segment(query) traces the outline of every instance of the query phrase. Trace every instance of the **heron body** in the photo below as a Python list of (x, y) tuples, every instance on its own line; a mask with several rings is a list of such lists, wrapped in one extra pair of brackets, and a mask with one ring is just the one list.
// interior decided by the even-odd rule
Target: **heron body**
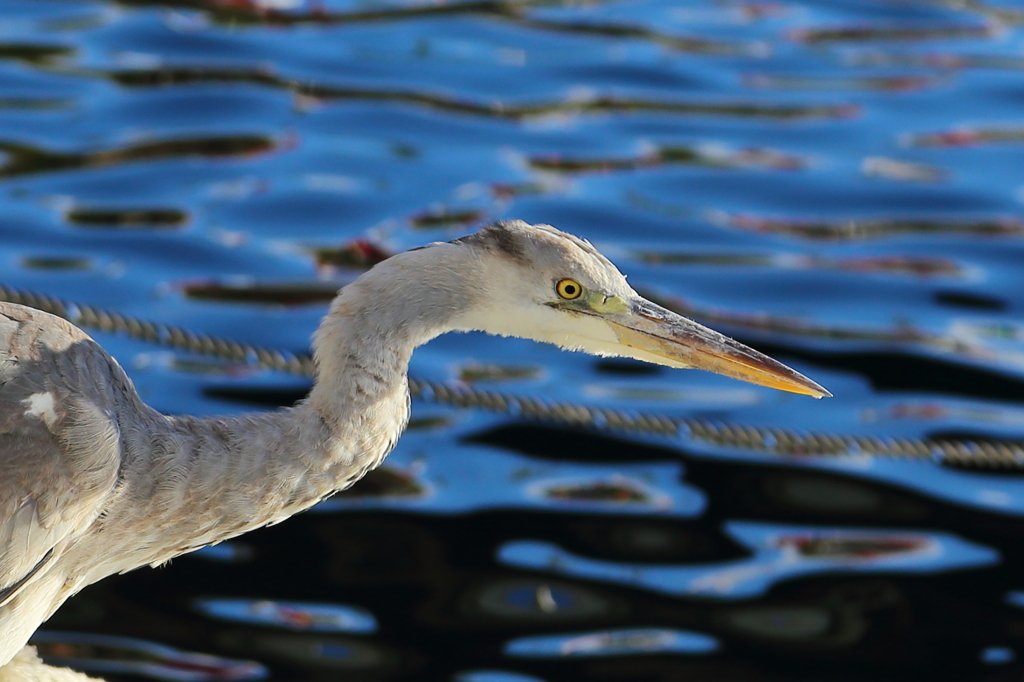
[(108, 575), (150, 565), (284, 519), (351, 485), (381, 462), (395, 444), (409, 417), (406, 371), (414, 348), (445, 332), (477, 330), (527, 338), (600, 355), (631, 357), (676, 367), (700, 367), (748, 381), (818, 397), (830, 395), (814, 382), (753, 350), (640, 298), (616, 268), (587, 242), (552, 228), (515, 221), (493, 225), (469, 237), (419, 248), (387, 259), (339, 292), (313, 339), (318, 378), (309, 396), (292, 408), (240, 417), (218, 418), (166, 417), (143, 403), (118, 363), (83, 332), (65, 320), (22, 306), (0, 303), (0, 666), (10, 662), (35, 629), (76, 591)]

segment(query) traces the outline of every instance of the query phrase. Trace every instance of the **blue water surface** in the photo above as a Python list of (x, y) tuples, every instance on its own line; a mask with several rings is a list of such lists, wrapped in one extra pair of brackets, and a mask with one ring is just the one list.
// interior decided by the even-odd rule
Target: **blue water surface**
[[(705, 373), (650, 369), (477, 334), (441, 337), (415, 353), (412, 371), (423, 378), (615, 409), (830, 434), (985, 441), (1021, 440), (1024, 421), (1024, 6), (1009, 2), (922, 0), (339, 1), (335, 0), (0, 0), (0, 283), (259, 345), (303, 353), (331, 294), (378, 256), (463, 235), (500, 218), (549, 223), (594, 241), (643, 294), (775, 356), (829, 388), (836, 397), (818, 402)], [(442, 404), (414, 401), (412, 426), (382, 469), (309, 513), (177, 561), (97, 583), (66, 604), (46, 626), (58, 633), (39, 640), (42, 654), (113, 679), (436, 680), (1010, 680), (1022, 676), (1024, 481), (1017, 470), (873, 457), (787, 457), (688, 438), (577, 429)], [(309, 389), (305, 380), (96, 332), (151, 405), (171, 415), (239, 413), (291, 404)]]

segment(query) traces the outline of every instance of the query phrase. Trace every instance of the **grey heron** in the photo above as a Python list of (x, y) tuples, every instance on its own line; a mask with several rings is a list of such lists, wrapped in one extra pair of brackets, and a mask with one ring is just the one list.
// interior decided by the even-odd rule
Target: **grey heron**
[(512, 221), (491, 225), (469, 236), (408, 251), (378, 264), (338, 293), (312, 340), (318, 377), (308, 397), (291, 409), (227, 418), (167, 417), (144, 404), (117, 362), (86, 334), (63, 319), (22, 306), (0, 303), (0, 667), (12, 660), (36, 629), (72, 594), (105, 576), (151, 565), (284, 519), (347, 487), (383, 461), (405, 427), (409, 414), (407, 367), (414, 348), (445, 332), (475, 330), (530, 339), (603, 356), (628, 357), (672, 367), (700, 368), (753, 383), (820, 398), (831, 395), (815, 382), (758, 352), (642, 298), (627, 284), (624, 276), (588, 242), (548, 226)]

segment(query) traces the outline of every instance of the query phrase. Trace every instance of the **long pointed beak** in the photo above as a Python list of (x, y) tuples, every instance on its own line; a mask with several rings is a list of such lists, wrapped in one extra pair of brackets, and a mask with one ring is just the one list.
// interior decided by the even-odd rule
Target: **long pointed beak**
[(608, 314), (604, 316), (622, 344), (635, 350), (638, 358), (668, 366), (701, 369), (755, 384), (818, 398), (831, 397), (831, 393), (817, 383), (775, 360), (732, 339), (644, 299), (640, 298), (627, 302), (625, 311)]

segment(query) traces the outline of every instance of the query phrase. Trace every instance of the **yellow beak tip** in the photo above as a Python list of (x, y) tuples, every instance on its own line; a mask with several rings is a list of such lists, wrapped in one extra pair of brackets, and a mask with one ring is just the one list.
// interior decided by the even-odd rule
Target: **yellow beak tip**
[(738, 377), (756, 384), (779, 390), (796, 394), (809, 396), (817, 399), (833, 397), (833, 394), (814, 382), (808, 380), (797, 383), (788, 377), (781, 381), (776, 377), (772, 376), (768, 381), (760, 377)]

